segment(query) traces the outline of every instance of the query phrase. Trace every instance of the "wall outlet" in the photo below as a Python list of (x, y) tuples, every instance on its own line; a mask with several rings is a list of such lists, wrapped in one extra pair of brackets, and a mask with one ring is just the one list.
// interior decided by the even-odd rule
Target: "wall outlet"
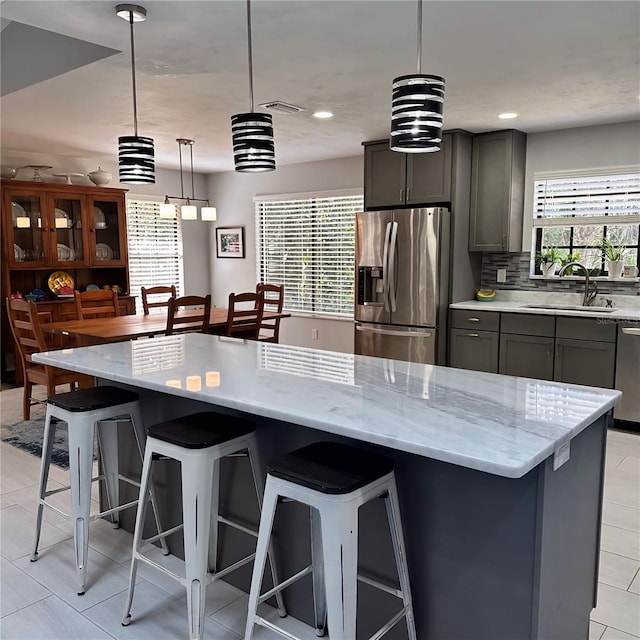
[(312, 329), (312, 339), (317, 340), (318, 338), (318, 329), (314, 329), (316, 328)]
[(497, 269), (497, 282), (500, 283), (505, 283), (506, 281), (507, 269), (505, 268), (499, 268), (501, 269)]

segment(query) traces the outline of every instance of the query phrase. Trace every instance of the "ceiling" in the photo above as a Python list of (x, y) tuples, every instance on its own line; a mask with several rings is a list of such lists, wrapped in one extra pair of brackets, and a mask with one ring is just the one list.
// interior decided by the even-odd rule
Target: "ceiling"
[[(515, 127), (528, 133), (633, 120), (640, 116), (640, 3), (631, 1), (424, 1), (423, 72), (445, 76), (445, 129), (461, 128), (476, 132)], [(361, 154), (361, 141), (388, 137), (392, 78), (416, 71), (416, 4), (415, 0), (254, 0), (252, 7), (255, 103), (280, 100), (306, 108), (298, 115), (273, 114), (277, 160), (280, 165)], [(71, 157), (116, 157), (117, 136), (133, 134), (129, 37), (129, 25), (115, 16), (115, 3), (96, 0), (4, 0), (0, 5), (2, 21), (2, 57), (1, 140), (4, 157), (6, 150)], [(195, 138), (194, 159), (196, 172), (233, 170), (229, 116), (249, 110), (246, 34), (246, 3), (242, 0), (142, 0), (149, 18), (135, 26), (139, 134), (155, 138), (157, 166), (175, 168), (178, 163), (177, 137)], [(330, 109), (336, 117), (319, 121), (310, 115), (317, 109)], [(516, 120), (502, 121), (496, 116), (506, 110), (521, 114)]]

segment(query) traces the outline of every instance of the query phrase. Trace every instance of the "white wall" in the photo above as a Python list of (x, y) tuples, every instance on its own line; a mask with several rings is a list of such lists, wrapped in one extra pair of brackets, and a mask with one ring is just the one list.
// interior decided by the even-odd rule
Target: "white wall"
[(528, 135), (527, 141), (525, 189), (523, 233), (523, 252), (531, 249), (534, 175), (536, 173), (640, 165), (640, 120), (622, 123), (569, 129)]
[[(256, 282), (255, 213), (253, 198), (257, 195), (286, 194), (356, 188), (363, 188), (363, 156), (300, 164), (280, 166), (273, 172), (258, 174), (247, 174), (232, 172), (209, 175), (208, 185), (209, 197), (213, 205), (217, 207), (218, 221), (210, 228), (211, 264), (211, 279), (214, 303), (219, 306), (226, 306), (229, 292), (254, 291)], [(292, 317), (281, 322), (280, 339), (282, 343), (349, 352), (353, 352), (353, 323), (322, 318)], [(215, 230), (216, 226), (223, 227), (245, 226), (245, 259), (219, 259), (215, 257)], [(312, 339), (312, 329), (318, 329), (318, 339)]]
[[(117, 156), (114, 150), (114, 156), (104, 156), (98, 159), (73, 156), (57, 156), (3, 148), (0, 163), (15, 167), (31, 164), (50, 165), (53, 169), (41, 173), (46, 181), (64, 182), (64, 179), (51, 177), (55, 173), (68, 173), (73, 172), (86, 174), (100, 167), (112, 174), (113, 178), (108, 187), (127, 188), (129, 196), (153, 196), (160, 199), (167, 195), (181, 195), (179, 171), (156, 168), (156, 183), (152, 185), (126, 185), (118, 183), (118, 173)], [(199, 221), (185, 221), (183, 227), (185, 293), (203, 295), (211, 291), (209, 253), (209, 226), (213, 224)], [(194, 174), (195, 197), (206, 197), (206, 177), (201, 174)], [(16, 178), (20, 180), (30, 180), (33, 174), (32, 170), (20, 170)], [(74, 184), (93, 185), (88, 178), (79, 178), (73, 177)], [(185, 192), (191, 193), (190, 176), (185, 173)]]

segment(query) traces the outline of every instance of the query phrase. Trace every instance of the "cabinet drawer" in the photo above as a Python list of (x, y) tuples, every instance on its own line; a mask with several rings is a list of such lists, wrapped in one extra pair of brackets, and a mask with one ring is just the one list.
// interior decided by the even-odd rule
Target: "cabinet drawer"
[(501, 319), (501, 333), (548, 337), (554, 337), (555, 333), (555, 316), (512, 313), (503, 313)]
[(608, 320), (605, 318), (578, 318), (556, 317), (556, 338), (563, 338), (612, 342), (616, 342), (616, 331), (617, 325), (615, 321)]
[(474, 311), (459, 309), (453, 309), (451, 312), (451, 326), (456, 328), (463, 329), (490, 331), (498, 331), (500, 322), (500, 316), (499, 312), (480, 311)]

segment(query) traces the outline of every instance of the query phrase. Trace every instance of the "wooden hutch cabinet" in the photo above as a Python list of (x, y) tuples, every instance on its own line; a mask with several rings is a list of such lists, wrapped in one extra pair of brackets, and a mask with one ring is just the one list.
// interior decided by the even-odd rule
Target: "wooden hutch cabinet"
[[(3, 180), (1, 207), (2, 229), (2, 263), (1, 286), (2, 314), (2, 379), (11, 379), (15, 361), (14, 347), (6, 313), (6, 299), (17, 292), (25, 296), (37, 288), (44, 292), (46, 300), (38, 302), (38, 308), (51, 314), (52, 322), (76, 318), (73, 299), (56, 297), (48, 287), (49, 276), (56, 271), (63, 271), (73, 278), (75, 289), (85, 291), (88, 285), (105, 286), (118, 286), (122, 292), (120, 296), (120, 314), (135, 314), (135, 300), (129, 294), (129, 279), (126, 228), (125, 189), (20, 181)], [(21, 382), (21, 372), (16, 371), (16, 381)]]

